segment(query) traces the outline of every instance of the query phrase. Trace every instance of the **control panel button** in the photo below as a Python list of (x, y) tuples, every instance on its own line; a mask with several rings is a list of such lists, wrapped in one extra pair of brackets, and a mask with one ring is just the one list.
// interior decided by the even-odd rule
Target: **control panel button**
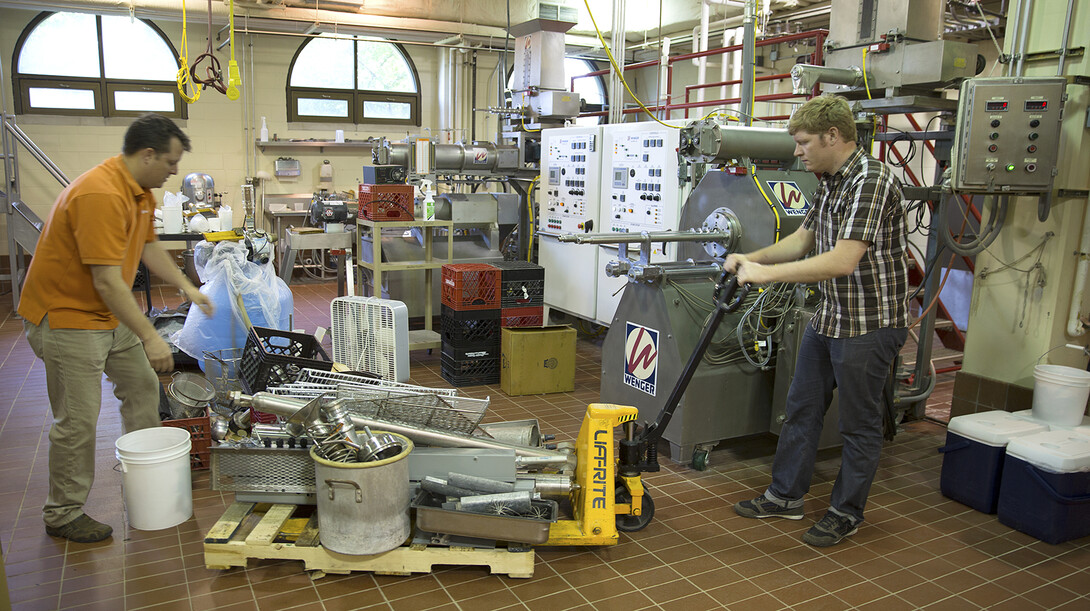
[(1030, 140), (1035, 140), (1039, 138), (1039, 134), (1036, 132), (1030, 132), (1028, 136)]
[(1037, 119), (1032, 119), (1029, 124), (1031, 128), (1036, 128), (1040, 125), (1040, 121)]
[(991, 140), (995, 140), (999, 138), (999, 133), (997, 132), (993, 132), (988, 135)]
[(999, 119), (993, 119), (990, 123), (991, 127), (995, 128), (999, 127), (1001, 123)]

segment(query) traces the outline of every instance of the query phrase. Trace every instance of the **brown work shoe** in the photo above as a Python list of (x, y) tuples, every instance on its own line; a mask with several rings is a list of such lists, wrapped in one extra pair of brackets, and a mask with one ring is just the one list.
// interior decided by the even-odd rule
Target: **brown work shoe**
[(97, 521), (84, 514), (61, 527), (46, 526), (46, 533), (51, 536), (64, 538), (74, 542), (85, 543), (99, 542), (108, 538), (112, 535), (113, 530), (111, 526)]

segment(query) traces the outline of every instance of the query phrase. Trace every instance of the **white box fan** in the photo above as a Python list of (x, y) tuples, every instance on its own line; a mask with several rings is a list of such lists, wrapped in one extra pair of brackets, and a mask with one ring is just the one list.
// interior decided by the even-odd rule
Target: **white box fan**
[(409, 378), (408, 337), (408, 314), (406, 305), (400, 301), (368, 297), (348, 296), (333, 299), (331, 303), (331, 316), (333, 361), (347, 366), (352, 370), (372, 373), (387, 381), (404, 382)]

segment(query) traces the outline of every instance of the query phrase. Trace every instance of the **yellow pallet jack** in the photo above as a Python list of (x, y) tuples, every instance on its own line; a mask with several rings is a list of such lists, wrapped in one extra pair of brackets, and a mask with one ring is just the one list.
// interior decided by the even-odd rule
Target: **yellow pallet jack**
[[(716, 303), (715, 312), (705, 326), (696, 347), (655, 421), (637, 430), (638, 411), (635, 407), (596, 403), (588, 406), (576, 443), (575, 484), (570, 495), (573, 520), (559, 520), (551, 526), (549, 538), (543, 545), (567, 546), (586, 545), (612, 545), (618, 542), (618, 531), (633, 532), (645, 528), (654, 516), (654, 504), (642, 482), (642, 472), (658, 472), (657, 445), (724, 316), (737, 310), (748, 296), (750, 285), (739, 286), (736, 278), (724, 272), (717, 281), (713, 298)], [(614, 439), (614, 428), (623, 426), (623, 435), (617, 445)], [(615, 448), (619, 445), (620, 453), (616, 455)]]

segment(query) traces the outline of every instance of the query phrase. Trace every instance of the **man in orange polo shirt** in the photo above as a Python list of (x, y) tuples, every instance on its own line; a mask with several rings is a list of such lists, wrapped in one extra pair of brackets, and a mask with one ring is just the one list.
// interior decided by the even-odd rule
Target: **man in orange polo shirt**
[(34, 353), (45, 362), (47, 388), (54, 419), (49, 435), (49, 494), (43, 510), (47, 534), (79, 542), (97, 542), (112, 536), (112, 528), (82, 513), (94, 476), (96, 428), (100, 410), (103, 372), (112, 380), (125, 432), (158, 426), (159, 382), (155, 372), (170, 372), (174, 367), (171, 349), (146, 317), (133, 296), (132, 287), (140, 260), (154, 273), (181, 290), (189, 300), (211, 314), (212, 304), (182, 273), (156, 239), (152, 222), (156, 201), (151, 189), (162, 187), (170, 176), (176, 174), (183, 151), (190, 151), (190, 139), (168, 118), (150, 113), (137, 119), (126, 131), (121, 155), (108, 159), (79, 177), (60, 194), (42, 231), (26, 276), (18, 310)]

